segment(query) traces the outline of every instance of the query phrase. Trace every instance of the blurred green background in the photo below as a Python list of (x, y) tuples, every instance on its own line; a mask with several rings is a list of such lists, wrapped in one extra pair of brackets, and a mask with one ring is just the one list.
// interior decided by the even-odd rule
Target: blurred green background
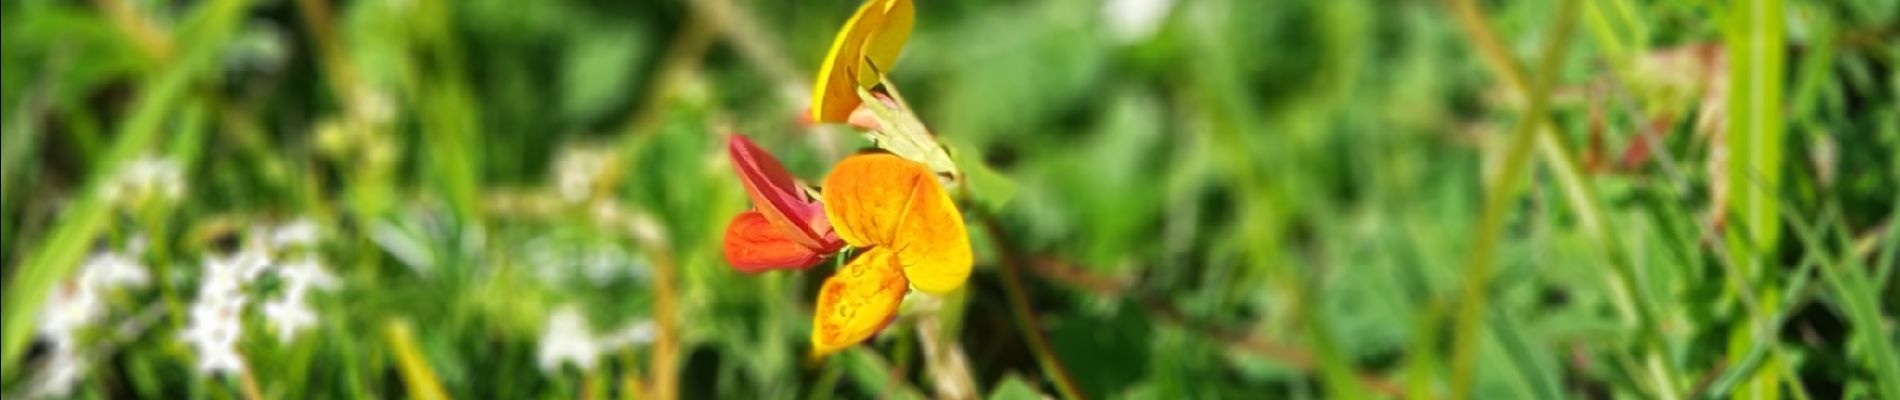
[[(856, 0), (6, 0), (3, 12), (3, 193), (5, 397), (156, 398), (883, 398), (1877, 398), (1900, 399), (1895, 263), (1900, 232), (1900, 0), (1515, 1), (917, 0), (917, 30), (890, 76), (923, 120), (981, 180), (962, 206), (979, 256), (965, 293), (946, 299), (947, 339), (932, 339), (901, 321), (867, 344), (820, 361), (806, 360), (812, 298), (831, 267), (748, 276), (728, 268), (719, 250), (725, 223), (748, 204), (723, 150), (729, 134), (749, 135), (809, 182), (868, 142), (846, 127), (801, 125), (814, 69)], [(967, 386), (937, 371), (924, 344), (944, 340), (966, 361)], [(199, 343), (219, 334), (240, 368), (218, 368)], [(260, 274), (223, 275), (232, 254), (264, 256)]]

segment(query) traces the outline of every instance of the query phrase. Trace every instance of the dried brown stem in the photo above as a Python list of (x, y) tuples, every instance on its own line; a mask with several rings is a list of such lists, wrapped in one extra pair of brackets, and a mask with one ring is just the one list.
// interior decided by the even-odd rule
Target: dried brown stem
[(979, 217), (995, 243), (1001, 258), (1005, 291), (1009, 301), (1011, 311), (1022, 334), (1050, 380), (1066, 399), (1082, 399), (1083, 396), (1072, 377), (1053, 350), (1048, 339), (1037, 323), (1019, 271), (1021, 256), (1012, 246), (1007, 234), (993, 215), (982, 213)]

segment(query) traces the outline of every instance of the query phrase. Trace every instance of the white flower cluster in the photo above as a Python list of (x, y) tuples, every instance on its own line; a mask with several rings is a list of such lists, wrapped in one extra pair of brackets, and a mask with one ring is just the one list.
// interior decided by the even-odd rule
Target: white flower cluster
[(143, 241), (133, 240), (124, 253), (102, 251), (94, 254), (84, 261), (76, 278), (54, 288), (37, 317), (37, 334), (51, 345), (50, 355), (32, 389), (36, 396), (66, 396), (82, 376), (86, 366), (78, 341), (80, 332), (98, 322), (107, 312), (107, 304), (103, 296), (117, 287), (144, 287), (150, 280), (148, 272), (136, 257), (143, 252)]
[(178, 162), (174, 159), (150, 156), (144, 156), (129, 162), (103, 186), (101, 194), (109, 201), (120, 204), (141, 204), (151, 200), (162, 199), (172, 203), (182, 199), (185, 193), (186, 185), (184, 173)]
[(246, 368), (236, 347), (243, 329), (241, 317), (250, 300), (245, 293), (246, 286), (270, 270), (282, 281), (282, 296), (265, 301), (262, 312), (266, 320), (275, 329), (280, 342), (289, 343), (298, 332), (314, 327), (317, 321), (317, 313), (304, 301), (309, 289), (331, 290), (337, 287), (337, 279), (323, 268), (320, 260), (306, 249), (304, 256), (293, 262), (279, 263), (273, 261), (272, 254), (283, 254), (314, 245), (319, 237), (315, 223), (298, 221), (264, 230), (264, 234), (251, 236), (241, 250), (232, 255), (207, 258), (196, 300), (191, 306), (188, 324), (179, 338), (192, 346), (199, 359), (198, 370), (204, 374), (236, 373)]
[(548, 372), (555, 372), (564, 365), (571, 364), (584, 371), (593, 369), (599, 356), (624, 348), (648, 344), (654, 340), (655, 327), (651, 320), (639, 320), (617, 330), (603, 334), (595, 334), (588, 326), (587, 321), (576, 306), (566, 305), (551, 314), (542, 335), (537, 357), (540, 368)]
[(306, 292), (312, 287), (327, 291), (335, 289), (338, 284), (336, 278), (323, 269), (321, 263), (313, 256), (306, 256), (298, 261), (282, 265), (278, 271), (278, 275), (285, 284), (282, 296), (266, 302), (263, 307), (263, 315), (276, 329), (280, 342), (289, 343), (298, 332), (314, 327), (317, 321), (317, 314), (304, 300)]
[(268, 257), (261, 248), (248, 247), (236, 254), (220, 257), (213, 257), (206, 260), (197, 296), (190, 308), (187, 326), (179, 337), (190, 344), (198, 357), (198, 370), (204, 374), (237, 373), (245, 368), (236, 346), (242, 331), (240, 316), (248, 301), (243, 291), (243, 284), (253, 280), (269, 263)]

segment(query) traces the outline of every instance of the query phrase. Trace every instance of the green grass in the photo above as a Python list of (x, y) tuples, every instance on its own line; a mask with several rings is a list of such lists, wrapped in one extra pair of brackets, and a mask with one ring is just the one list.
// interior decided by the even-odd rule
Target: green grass
[[(33, 396), (57, 352), (37, 331), (50, 294), (75, 290), (82, 262), (140, 239), (152, 285), (101, 292), (101, 318), (71, 336), (85, 365), (70, 397), (211, 398), (790, 398), (936, 398), (956, 392), (991, 398), (1900, 398), (1895, 271), (1900, 245), (1900, 56), (1895, 0), (1634, 2), (1173, 1), (1150, 27), (1118, 26), (1106, 0), (918, 2), (917, 30), (889, 77), (968, 178), (957, 195), (978, 257), (970, 283), (928, 323), (899, 318), (878, 338), (823, 360), (806, 360), (815, 291), (836, 265), (750, 276), (731, 270), (720, 253), (725, 224), (749, 204), (724, 155), (725, 134), (747, 134), (806, 182), (818, 182), (837, 160), (872, 144), (848, 128), (798, 124), (810, 75), (854, 2), (741, 0), (91, 1), (1, 0), (0, 124), (1, 395)], [(339, 282), (337, 289), (304, 294), (318, 322), (285, 343), (263, 309), (290, 289), (275, 271), (247, 284), (236, 349), (248, 373), (206, 376), (184, 334), (213, 257), (229, 254), (277, 224), (303, 219), (318, 227), (316, 246), (272, 250), (279, 259), (316, 255)], [(595, 335), (652, 322), (652, 339), (601, 352), (590, 369), (540, 366), (546, 324), (562, 308), (578, 309)], [(157, 158), (180, 165), (185, 196), (174, 202), (110, 197), (135, 161)]]

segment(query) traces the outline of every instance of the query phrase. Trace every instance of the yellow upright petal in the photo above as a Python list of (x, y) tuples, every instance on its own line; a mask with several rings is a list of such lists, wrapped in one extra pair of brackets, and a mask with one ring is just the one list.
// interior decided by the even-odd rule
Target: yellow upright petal
[(883, 328), (894, 316), (908, 289), (908, 285), (891, 251), (883, 248), (874, 248), (859, 255), (826, 280), (821, 289), (814, 313), (813, 328), (811, 339), (814, 356), (827, 355), (864, 341)]
[(865, 62), (875, 63), (878, 68), (888, 69), (894, 64), (913, 26), (914, 8), (911, 0), (870, 0), (860, 7), (837, 33), (830, 49), (822, 62), (814, 84), (811, 112), (814, 122), (842, 122), (862, 103), (855, 91), (859, 86), (870, 87), (880, 82), (877, 73), (864, 70)]
[[(861, 65), (855, 74), (860, 87), (873, 87), (879, 84), (881, 80), (879, 74), (887, 71), (894, 66), (912, 30), (914, 23), (914, 6), (911, 0), (885, 0), (872, 3), (885, 3), (885, 18), (875, 33), (868, 36), (863, 44), (861, 62), (868, 65)], [(856, 97), (855, 91), (851, 94)]]
[(883, 153), (855, 155), (841, 161), (826, 179), (823, 193), (826, 213), (838, 235), (851, 245), (862, 248), (889, 248), (912, 286), (931, 294), (943, 294), (956, 290), (967, 280), (973, 260), (967, 231), (959, 211), (927, 167), (919, 163)]

